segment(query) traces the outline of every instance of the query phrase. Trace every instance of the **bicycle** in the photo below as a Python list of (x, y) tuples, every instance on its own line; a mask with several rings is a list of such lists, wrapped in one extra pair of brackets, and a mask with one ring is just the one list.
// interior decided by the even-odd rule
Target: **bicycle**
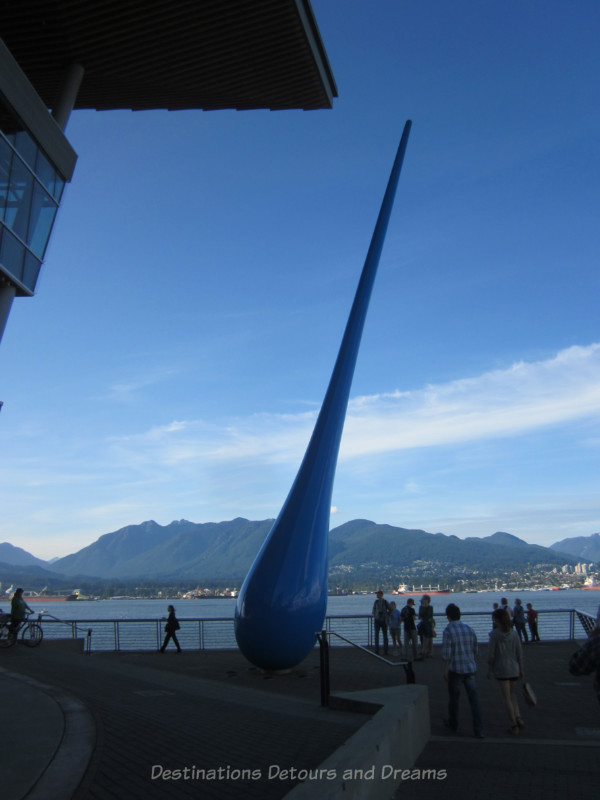
[(8, 625), (11, 616), (5, 613), (0, 620), (0, 648), (7, 648), (13, 646), (17, 641), (20, 635), (22, 643), (28, 647), (35, 647), (39, 645), (43, 638), (43, 630), (41, 626), (42, 613), (37, 614), (37, 620), (33, 621), (29, 619), (30, 614), (27, 614), (25, 622), (19, 624), (16, 631), (11, 631)]

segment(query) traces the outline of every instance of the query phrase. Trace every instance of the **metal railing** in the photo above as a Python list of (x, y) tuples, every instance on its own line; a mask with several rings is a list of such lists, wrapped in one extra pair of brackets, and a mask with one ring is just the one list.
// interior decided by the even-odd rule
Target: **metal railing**
[[(541, 640), (570, 640), (580, 637), (586, 638), (587, 633), (581, 622), (581, 617), (589, 616), (574, 609), (553, 609), (549, 610), (538, 610), (538, 630)], [(460, 617), (473, 628), (480, 642), (485, 642), (492, 627), (491, 620), (491, 613), (471, 612), (463, 612)], [(439, 638), (447, 623), (445, 616), (436, 614), (436, 628)], [(526, 624), (528, 636), (530, 630)]]
[(321, 699), (321, 706), (329, 706), (330, 692), (330, 669), (329, 650), (333, 641), (338, 640), (362, 652), (369, 657), (374, 658), (391, 667), (402, 666), (405, 672), (407, 685), (415, 683), (415, 676), (411, 660), (392, 660), (386, 656), (381, 656), (369, 647), (351, 640), (335, 631), (325, 629), (321, 632), (316, 634), (320, 652)]
[[(44, 611), (37, 614), (36, 621), (42, 625), (45, 637), (49, 639), (63, 639), (68, 637), (64, 636), (65, 629), (58, 626), (67, 626), (70, 630), (71, 636), (67, 638), (80, 639), (85, 639), (85, 652), (89, 654), (92, 648), (91, 638), (93, 629), (90, 627), (85, 628), (80, 625), (81, 621), (64, 621)], [(48, 629), (44, 623), (52, 623), (52, 627)], [(53, 635), (48, 635), (51, 629)]]
[[(551, 640), (566, 640), (585, 637), (595, 624), (595, 619), (587, 613), (572, 609), (538, 610), (538, 630), (541, 639)], [(326, 630), (338, 633), (353, 641), (365, 642), (367, 646), (374, 646), (374, 627), (370, 614), (361, 616), (332, 616), (326, 618)], [(485, 642), (492, 627), (491, 612), (463, 612), (460, 618), (473, 628), (480, 642)], [(433, 644), (440, 644), (444, 628), (446, 627), (447, 619), (444, 614), (435, 614), (434, 619), (436, 637)]]
[[(44, 614), (43, 619), (44, 636), (48, 639), (65, 639), (65, 629), (69, 630), (68, 638), (87, 638), (87, 651), (154, 651), (161, 646), (164, 636), (165, 619), (135, 619), (63, 620)], [(179, 620), (181, 627), (177, 634), (181, 647), (186, 650), (237, 649), (232, 617), (224, 618), (192, 618)], [(595, 617), (575, 609), (538, 610), (538, 629), (542, 640), (562, 640), (585, 638), (595, 623)], [(374, 643), (374, 629), (372, 615), (334, 615), (326, 617), (324, 631), (336, 635), (330, 645), (337, 647), (351, 647), (357, 644), (366, 647), (372, 647)], [(491, 613), (487, 612), (464, 612), (460, 617), (474, 629), (480, 642), (485, 643), (491, 628)], [(434, 618), (436, 629), (435, 645), (440, 644), (444, 628), (447, 623), (446, 616), (438, 614)]]
[[(163, 642), (166, 620), (156, 619), (106, 619), (67, 621), (44, 616), (43, 622), (44, 636), (48, 639), (65, 639), (65, 625), (70, 628), (69, 638), (81, 638), (83, 630), (86, 636), (89, 629), (90, 651), (148, 651), (157, 650)], [(182, 648), (188, 650), (223, 649), (237, 649), (231, 617), (211, 619), (196, 618), (179, 620), (181, 627), (177, 632), (177, 637)]]
[(588, 613), (576, 610), (577, 617), (583, 629), (588, 636), (594, 628), (598, 625), (600, 625), (600, 617), (595, 618), (588, 614)]

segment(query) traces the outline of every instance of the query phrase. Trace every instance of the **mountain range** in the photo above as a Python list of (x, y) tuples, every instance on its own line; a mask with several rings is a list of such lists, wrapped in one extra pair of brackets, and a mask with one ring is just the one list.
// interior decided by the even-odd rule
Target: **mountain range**
[(23, 549), (8, 543), (0, 543), (0, 563), (5, 563), (17, 566), (38, 566), (42, 568), (48, 567), (49, 563), (37, 558)]
[(552, 549), (576, 556), (580, 561), (595, 562), (600, 562), (600, 533), (595, 533), (587, 537), (575, 537), (562, 540), (551, 545)]
[[(272, 519), (257, 521), (237, 518), (231, 521), (216, 523), (197, 523), (181, 520), (162, 526), (153, 521), (128, 526), (100, 537), (97, 541), (66, 557), (45, 562), (8, 543), (0, 544), (0, 580), (8, 580), (9, 564), (21, 575), (35, 574), (42, 580), (54, 578), (131, 579), (146, 580), (171, 579), (202, 583), (220, 581), (239, 583), (244, 578), (273, 523)], [(378, 524), (367, 520), (354, 520), (331, 530), (329, 540), (330, 562), (329, 570), (332, 581), (341, 582), (349, 576), (410, 582), (411, 576), (424, 575), (433, 583), (451, 576), (488, 576), (512, 571), (549, 570), (567, 564), (600, 560), (600, 534), (563, 540), (548, 547), (532, 545), (507, 532), (498, 532), (486, 537), (460, 539), (455, 536)]]

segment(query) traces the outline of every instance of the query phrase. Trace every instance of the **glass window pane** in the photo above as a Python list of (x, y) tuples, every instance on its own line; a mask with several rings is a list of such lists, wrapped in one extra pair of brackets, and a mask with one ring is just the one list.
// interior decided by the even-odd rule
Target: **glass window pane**
[(24, 161), (33, 169), (35, 168), (36, 155), (38, 149), (36, 143), (26, 131), (22, 130), (16, 133), (15, 140), (15, 148)]
[(22, 282), (23, 270), (23, 261), (25, 250), (24, 246), (7, 230), (4, 230), (0, 250), (0, 261), (5, 269), (16, 278)]
[(39, 259), (43, 258), (44, 252), (49, 238), (56, 213), (57, 207), (55, 202), (39, 184), (35, 183), (33, 190), (33, 197), (31, 207), (28, 236), (26, 242), (28, 246)]
[(56, 177), (56, 173), (54, 169), (42, 152), (38, 149), (35, 167), (35, 174), (49, 193), (53, 194)]
[(36, 176), (42, 183), (49, 193), (59, 202), (64, 186), (64, 181), (59, 175), (56, 170), (48, 160), (41, 150), (38, 149), (36, 161), (35, 172)]
[(41, 261), (36, 258), (30, 252), (25, 252), (23, 275), (22, 282), (33, 292), (35, 288), (40, 270), (41, 266)]
[(0, 219), (4, 220), (7, 201), (11, 161), (12, 157), (12, 150), (4, 139), (0, 136)]
[(60, 203), (61, 198), (65, 184), (65, 182), (56, 171), (55, 174), (55, 180), (54, 189), (52, 193), (55, 200)]
[(5, 220), (11, 228), (22, 240), (26, 240), (29, 221), (30, 205), (31, 207), (33, 177), (19, 158), (13, 158), (8, 197), (7, 210), (5, 216)]

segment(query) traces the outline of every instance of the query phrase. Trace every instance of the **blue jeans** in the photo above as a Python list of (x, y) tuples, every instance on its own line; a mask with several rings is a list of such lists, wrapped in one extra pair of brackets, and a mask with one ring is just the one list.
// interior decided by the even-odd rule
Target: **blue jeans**
[(473, 723), (473, 731), (475, 735), (481, 734), (483, 725), (482, 718), (482, 714), (477, 691), (476, 678), (474, 673), (464, 674), (449, 671), (448, 676), (449, 706), (449, 712), (448, 724), (450, 728), (455, 731), (458, 729), (458, 713), (460, 690), (461, 684), (464, 686), (471, 708)]
[(380, 631), (384, 632), (383, 633), (384, 647), (384, 651), (387, 655), (388, 651), (388, 631), (387, 622), (376, 619), (374, 619), (375, 641), (375, 646), (376, 652), (379, 652), (379, 645)]
[(514, 622), (514, 626), (518, 634), (521, 641), (528, 643), (528, 636), (524, 622), (520, 623)]

